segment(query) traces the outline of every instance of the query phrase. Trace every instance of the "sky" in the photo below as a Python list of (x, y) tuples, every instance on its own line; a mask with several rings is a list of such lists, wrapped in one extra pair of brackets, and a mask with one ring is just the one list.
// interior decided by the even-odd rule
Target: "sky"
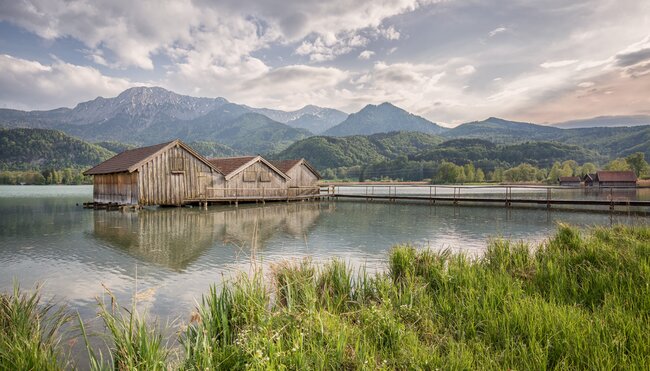
[(168, 1), (146, 0), (0, 0), (0, 108), (39, 110), (70, 107), (98, 96), (111, 97), (132, 86), (160, 86), (181, 94), (225, 98), (233, 102), (252, 106), (291, 110), (312, 104), (354, 112), (366, 105), (389, 102), (432, 121), (452, 125), (494, 116), (515, 120), (542, 123), (607, 115), (650, 114), (650, 0), (335, 0), (190, 0)]

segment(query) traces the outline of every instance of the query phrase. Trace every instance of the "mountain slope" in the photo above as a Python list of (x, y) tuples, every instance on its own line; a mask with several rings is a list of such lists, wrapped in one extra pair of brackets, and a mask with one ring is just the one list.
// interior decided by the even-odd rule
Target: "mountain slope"
[(250, 111), (264, 115), (276, 121), (287, 124), (292, 127), (304, 129), (308, 130), (316, 134), (320, 133), (344, 121), (349, 116), (345, 113), (335, 109), (319, 107), (314, 105), (308, 105), (298, 110), (292, 111), (285, 111), (263, 108), (255, 108), (247, 107)]
[(423, 161), (434, 161), (439, 162), (444, 160), (452, 162), (458, 165), (463, 165), (471, 161), (486, 170), (492, 170), (494, 166), (512, 167), (522, 163), (527, 163), (542, 168), (549, 168), (557, 161), (574, 160), (581, 164), (587, 162), (604, 163), (607, 158), (597, 152), (577, 145), (564, 144), (555, 142), (530, 142), (507, 145), (496, 145), (492, 142), (480, 139), (455, 139), (440, 144), (434, 148), (417, 153), (412, 159)]
[(493, 117), (491, 117), (485, 120), (467, 123), (462, 124), (454, 128), (447, 131), (441, 135), (448, 138), (476, 138), (490, 140), (499, 143), (507, 143), (513, 140), (519, 141), (532, 140), (554, 140), (562, 137), (563, 133), (563, 129), (529, 123), (510, 121)]
[(350, 115), (345, 121), (323, 132), (323, 135), (334, 136), (367, 135), (397, 131), (409, 131), (420, 132), (430, 134), (438, 134), (446, 130), (445, 129), (419, 116), (414, 115), (389, 103), (383, 103), (377, 106), (373, 105), (368, 105), (358, 112)]
[(49, 169), (78, 168), (91, 167), (113, 156), (115, 153), (93, 144), (68, 136), (61, 132), (52, 130), (42, 129), (16, 128), (18, 129), (0, 129), (0, 169), (4, 170)]

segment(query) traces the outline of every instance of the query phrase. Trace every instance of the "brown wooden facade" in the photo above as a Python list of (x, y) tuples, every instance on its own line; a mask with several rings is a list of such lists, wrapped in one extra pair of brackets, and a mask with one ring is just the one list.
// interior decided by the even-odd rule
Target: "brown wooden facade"
[(141, 190), (140, 205), (183, 205), (186, 200), (203, 198), (207, 187), (217, 187), (224, 184), (224, 176), (209, 165), (186, 149), (179, 146), (175, 146), (161, 153), (150, 161), (148, 161), (139, 168), (138, 186)]
[(287, 196), (287, 192), (289, 177), (269, 162), (260, 156), (240, 158), (242, 163), (237, 168), (225, 170), (221, 165), (224, 162), (237, 159), (236, 158), (224, 159), (211, 159), (210, 162), (225, 173), (225, 184), (221, 187), (212, 187), (208, 193), (209, 198), (220, 198), (218, 197), (243, 199), (250, 198), (264, 198), (283, 197)]
[(99, 165), (85, 172), (85, 174), (94, 176), (93, 202), (102, 204), (109, 203), (114, 203), (122, 205), (183, 205), (187, 199), (196, 199), (205, 196), (205, 190), (209, 187), (216, 187), (224, 185), (224, 177), (222, 173), (181, 141), (177, 140), (172, 142), (123, 152)]

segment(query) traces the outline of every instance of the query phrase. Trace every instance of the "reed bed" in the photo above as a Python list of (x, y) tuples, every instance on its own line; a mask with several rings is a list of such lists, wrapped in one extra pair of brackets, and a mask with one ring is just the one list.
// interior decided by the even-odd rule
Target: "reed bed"
[[(410, 246), (396, 246), (389, 253), (386, 272), (373, 275), (354, 271), (338, 259), (318, 267), (308, 261), (280, 262), (269, 271), (243, 275), (222, 287), (213, 287), (203, 297), (191, 319), (177, 337), (181, 350), (172, 357), (169, 346), (162, 343), (159, 330), (129, 316), (105, 320), (115, 344), (123, 345), (111, 347), (111, 360), (107, 368), (128, 369), (332, 369), (647, 369), (650, 364), (650, 226), (619, 226), (581, 231), (561, 224), (552, 238), (534, 249), (525, 244), (500, 240), (492, 241), (483, 257), (472, 259), (462, 255), (420, 249)], [(43, 356), (56, 355), (57, 342), (47, 342), (53, 347)], [(105, 306), (100, 308), (101, 317), (115, 315)], [(145, 363), (138, 349), (152, 356)], [(12, 325), (2, 322), (5, 329)]]

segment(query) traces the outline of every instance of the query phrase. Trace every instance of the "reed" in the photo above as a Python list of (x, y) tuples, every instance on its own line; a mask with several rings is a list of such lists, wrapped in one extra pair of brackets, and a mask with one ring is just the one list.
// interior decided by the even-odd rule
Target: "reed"
[[(177, 363), (170, 359), (171, 346), (163, 344), (161, 334), (131, 312), (115, 312), (100, 304), (100, 312), (112, 340), (110, 368), (154, 369), (159, 368), (198, 369), (594, 369), (646, 369), (650, 359), (650, 226), (594, 228), (586, 232), (561, 224), (552, 238), (537, 247), (501, 240), (492, 241), (483, 257), (471, 258), (446, 251), (439, 252), (407, 246), (396, 246), (389, 252), (386, 272), (369, 276), (363, 270), (354, 274), (345, 263), (335, 260), (320, 266), (304, 261), (278, 263), (266, 274), (259, 270), (218, 287), (213, 286), (197, 305), (196, 312), (179, 337), (181, 351)], [(90, 348), (91, 361), (99, 365), (107, 365), (94, 352)], [(56, 354), (57, 342), (49, 352), (43, 355)]]
[(22, 292), (16, 283), (11, 293), (0, 293), (0, 370), (58, 370), (70, 365), (62, 343), (65, 334), (64, 327), (73, 319), (65, 306), (58, 306), (49, 301), (43, 303), (38, 287), (30, 293)]
[(107, 332), (101, 334), (105, 339), (109, 354), (105, 357), (101, 350), (93, 349), (88, 339), (88, 334), (83, 321), (79, 320), (79, 326), (88, 352), (89, 368), (93, 370), (113, 369), (118, 370), (167, 370), (170, 359), (171, 348), (165, 343), (164, 329), (158, 326), (157, 322), (147, 323), (146, 313), (140, 315), (135, 297), (131, 308), (121, 307), (110, 290), (106, 287), (106, 292), (110, 298), (110, 305), (107, 306), (103, 300), (98, 300), (99, 314)]

